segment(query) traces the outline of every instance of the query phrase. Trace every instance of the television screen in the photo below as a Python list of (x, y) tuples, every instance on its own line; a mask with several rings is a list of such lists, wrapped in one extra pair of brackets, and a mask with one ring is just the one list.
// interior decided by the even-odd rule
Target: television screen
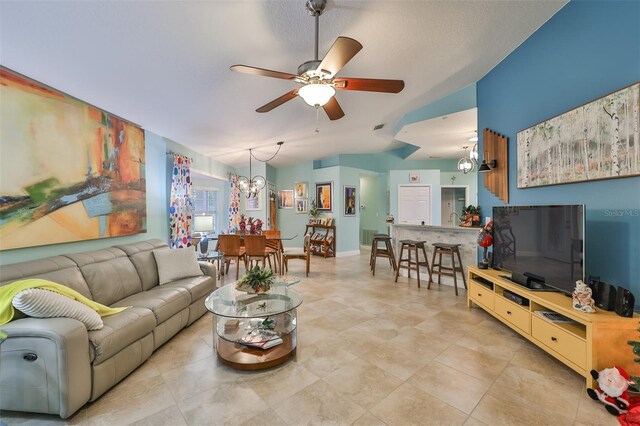
[(584, 280), (584, 261), (585, 257), (584, 240), (585, 230), (584, 205), (550, 205), (548, 206), (502, 206), (493, 208), (494, 234), (493, 257), (493, 266), (511, 272), (533, 277), (538, 281), (566, 293), (571, 293), (574, 289), (576, 280)]

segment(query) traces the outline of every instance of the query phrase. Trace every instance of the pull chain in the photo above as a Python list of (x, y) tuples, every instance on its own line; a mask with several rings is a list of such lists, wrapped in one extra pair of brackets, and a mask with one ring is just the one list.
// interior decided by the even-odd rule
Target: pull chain
[(319, 107), (320, 106), (316, 105), (316, 127), (315, 132), (318, 133), (319, 133)]

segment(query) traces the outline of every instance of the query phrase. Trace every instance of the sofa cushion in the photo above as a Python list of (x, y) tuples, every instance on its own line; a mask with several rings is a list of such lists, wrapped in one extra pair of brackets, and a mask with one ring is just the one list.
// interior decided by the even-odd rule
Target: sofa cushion
[(192, 303), (209, 294), (215, 289), (215, 279), (207, 275), (182, 279), (163, 285), (163, 288), (182, 288), (187, 290), (190, 294)]
[(185, 288), (167, 288), (163, 286), (159, 286), (147, 291), (135, 294), (116, 302), (112, 307), (132, 306), (139, 307), (143, 307), (152, 311), (156, 318), (157, 324), (160, 324), (190, 305), (191, 301), (190, 293)]
[(167, 242), (156, 239), (129, 244), (116, 246), (127, 254), (134, 265), (141, 279), (143, 289), (148, 290), (159, 284), (158, 269), (155, 258), (153, 254), (153, 250), (163, 248), (168, 248)]
[(0, 268), (0, 285), (6, 284), (16, 281), (29, 278), (39, 278), (55, 282), (66, 286), (76, 291), (89, 299), (93, 299), (91, 292), (77, 264), (70, 259), (64, 256), (53, 256), (47, 258), (8, 265), (5, 265)]
[(88, 330), (96, 330), (103, 327), (103, 322), (100, 316), (96, 311), (85, 305), (75, 300), (55, 292), (49, 290), (34, 288), (21, 291), (13, 297), (12, 303), (14, 307), (29, 316), (39, 318), (51, 318), (62, 317), (75, 319), (83, 323)]
[(105, 305), (110, 305), (128, 296), (142, 291), (142, 285), (136, 269), (123, 250), (115, 248), (108, 248), (88, 252), (66, 255), (78, 265), (93, 296), (93, 300)]
[(190, 248), (184, 249), (158, 249), (153, 251), (156, 261), (158, 267), (159, 283), (161, 285), (175, 281), (184, 278), (199, 276), (204, 275), (198, 264), (194, 250)]
[(103, 318), (104, 325), (102, 329), (88, 332), (90, 344), (90, 352), (92, 363), (96, 365), (110, 358), (132, 343), (141, 339), (145, 336), (152, 332), (156, 325), (156, 320), (154, 314), (146, 308), (133, 307), (116, 314)]

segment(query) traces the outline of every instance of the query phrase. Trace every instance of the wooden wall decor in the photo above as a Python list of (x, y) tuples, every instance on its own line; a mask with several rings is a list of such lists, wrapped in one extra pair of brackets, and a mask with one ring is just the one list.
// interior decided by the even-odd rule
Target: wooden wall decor
[(485, 128), (483, 131), (483, 161), (489, 162), (495, 159), (496, 165), (491, 171), (484, 173), (484, 186), (507, 205), (509, 201), (508, 194), (509, 183), (508, 178), (508, 138), (493, 131)]

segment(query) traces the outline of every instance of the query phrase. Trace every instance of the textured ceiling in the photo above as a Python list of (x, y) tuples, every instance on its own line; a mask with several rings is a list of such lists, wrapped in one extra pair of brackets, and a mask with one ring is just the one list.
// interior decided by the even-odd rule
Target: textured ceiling
[[(297, 98), (270, 112), (260, 115), (254, 110), (295, 87), (293, 82), (230, 72), (229, 65), (242, 64), (295, 73), (299, 64), (314, 58), (314, 19), (306, 12), (303, 1), (126, 1), (0, 2), (0, 61), (3, 65), (134, 122), (147, 129), (233, 166), (246, 165), (248, 148), (256, 148), (256, 154), (264, 156), (275, 151), (277, 141), (286, 141), (280, 153), (271, 164), (278, 166), (326, 157), (338, 153), (372, 153), (396, 147), (391, 130), (403, 115), (479, 80), (564, 5), (566, 1), (331, 1), (320, 19), (319, 56), (323, 56), (338, 36), (349, 36), (365, 46), (337, 76), (403, 79), (406, 85), (400, 95), (341, 91), (336, 95), (347, 116), (332, 123), (321, 110), (320, 132), (316, 134), (316, 111)], [(374, 125), (385, 122), (384, 129), (373, 132)]]

